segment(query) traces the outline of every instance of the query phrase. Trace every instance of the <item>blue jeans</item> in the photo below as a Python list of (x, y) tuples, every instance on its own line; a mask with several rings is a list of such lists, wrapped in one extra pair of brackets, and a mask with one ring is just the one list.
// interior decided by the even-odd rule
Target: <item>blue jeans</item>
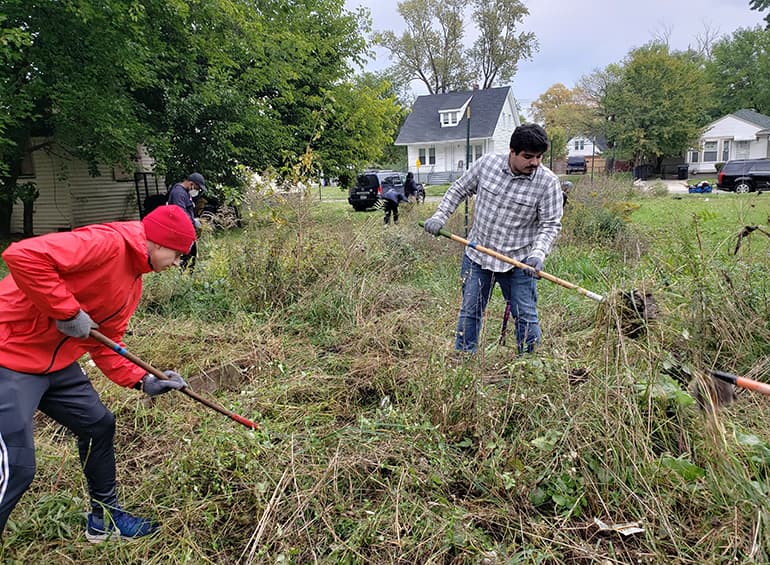
[(540, 340), (541, 335), (537, 313), (537, 298), (536, 279), (525, 274), (523, 270), (516, 268), (506, 272), (499, 273), (484, 269), (464, 254), (461, 269), (462, 291), (462, 304), (458, 322), (455, 346), (455, 350), (470, 352), (476, 351), (484, 313), (496, 281), (499, 284), (504, 297), (511, 305), (511, 316), (515, 323), (515, 329), (518, 352), (532, 352)]

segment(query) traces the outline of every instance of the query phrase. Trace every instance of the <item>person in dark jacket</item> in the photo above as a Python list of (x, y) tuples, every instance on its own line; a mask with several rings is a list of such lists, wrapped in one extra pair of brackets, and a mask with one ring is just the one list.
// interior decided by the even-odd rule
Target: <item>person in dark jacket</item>
[(181, 257), (195, 241), (195, 232), (185, 213), (177, 207), (164, 205), (153, 210), (143, 220), (92, 225), (66, 232), (43, 235), (11, 244), (1, 255), (10, 273), (0, 281), (0, 534), (4, 529), (9, 516), (35, 475), (34, 416), (37, 409), (73, 432), (77, 439), (80, 458), (89, 493), (91, 510), (87, 517), (86, 536), (93, 544), (115, 536), (130, 540), (154, 533), (160, 527), (156, 522), (129, 514), (118, 504), (114, 447), (115, 415), (105, 407), (78, 360), (86, 353), (107, 377), (120, 386), (137, 389), (152, 397), (187, 384), (177, 372), (166, 370), (167, 380), (159, 379), (89, 336), (94, 328), (119, 344), (142, 295), (142, 275), (180, 265)]
[(417, 186), (412, 172), (407, 172), (406, 179), (404, 185), (404, 193), (407, 199), (417, 195)]
[(399, 216), (398, 207), (400, 202), (408, 202), (408, 198), (394, 188), (389, 188), (382, 196), (384, 204), (384, 224), (388, 225), (390, 220), (391, 212), (393, 216), (393, 223), (397, 225)]
[[(178, 206), (184, 210), (196, 232), (200, 229), (201, 224), (199, 219), (195, 217), (195, 205), (193, 198), (201, 191), (205, 190), (205, 178), (199, 173), (196, 172), (191, 174), (184, 180), (173, 185), (168, 194), (167, 204)], [(194, 243), (188, 254), (183, 255), (181, 262), (182, 269), (188, 268), (193, 269), (197, 255), (197, 244)]]

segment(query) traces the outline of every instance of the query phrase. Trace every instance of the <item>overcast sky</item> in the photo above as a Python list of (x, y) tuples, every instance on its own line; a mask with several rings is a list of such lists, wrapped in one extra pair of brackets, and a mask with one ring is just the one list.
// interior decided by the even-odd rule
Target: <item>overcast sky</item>
[[(523, 0), (530, 12), (523, 22), (522, 31), (533, 31), (541, 47), (531, 61), (521, 63), (512, 84), (515, 96), (524, 110), (552, 85), (561, 82), (572, 89), (581, 76), (612, 63), (622, 61), (632, 48), (641, 46), (654, 37), (668, 36), (671, 48), (682, 49), (697, 45), (697, 36), (705, 36), (707, 27), (712, 35), (730, 35), (735, 29), (764, 25), (764, 13), (749, 10), (749, 0), (583, 0), (579, 2), (567, 0)], [(362, 5), (370, 9), (375, 31), (391, 30), (400, 34), (405, 27), (394, 0), (344, 0), (348, 10)], [(386, 51), (378, 50), (376, 59), (369, 62), (367, 70), (378, 70), (390, 65)], [(427, 91), (414, 84), (415, 95), (426, 94)]]

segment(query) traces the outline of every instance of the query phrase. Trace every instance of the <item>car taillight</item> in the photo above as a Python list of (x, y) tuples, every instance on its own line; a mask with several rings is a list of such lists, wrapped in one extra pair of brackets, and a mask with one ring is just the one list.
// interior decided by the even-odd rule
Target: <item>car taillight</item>
[(381, 196), (382, 194), (382, 186), (380, 185), (378, 185), (378, 196)]
[(718, 175), (718, 184), (723, 184), (724, 172), (725, 171), (720, 171)]

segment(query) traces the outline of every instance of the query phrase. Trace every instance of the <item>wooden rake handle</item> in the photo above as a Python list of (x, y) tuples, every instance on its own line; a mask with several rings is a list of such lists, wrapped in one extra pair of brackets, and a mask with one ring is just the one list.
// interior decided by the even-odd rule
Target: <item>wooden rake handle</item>
[[(490, 249), (469, 241), (442, 228), (438, 231), (440, 235), (466, 246), (493, 257), (499, 260), (523, 269), (532, 269), (531, 266)], [(548, 273), (544, 271), (536, 271), (536, 274), (540, 277), (561, 286), (575, 291), (598, 302), (604, 302), (604, 297), (570, 282)], [(420, 221), (419, 225), (424, 227), (424, 222)]]
[[(90, 334), (94, 339), (106, 346), (127, 359), (136, 365), (162, 380), (168, 380), (168, 377), (162, 372), (133, 354), (95, 329), (91, 329)], [(231, 411), (216, 403), (201, 396), (185, 386), (178, 390), (200, 403), (218, 412), (251, 429), (256, 430), (260, 428), (257, 424)]]

